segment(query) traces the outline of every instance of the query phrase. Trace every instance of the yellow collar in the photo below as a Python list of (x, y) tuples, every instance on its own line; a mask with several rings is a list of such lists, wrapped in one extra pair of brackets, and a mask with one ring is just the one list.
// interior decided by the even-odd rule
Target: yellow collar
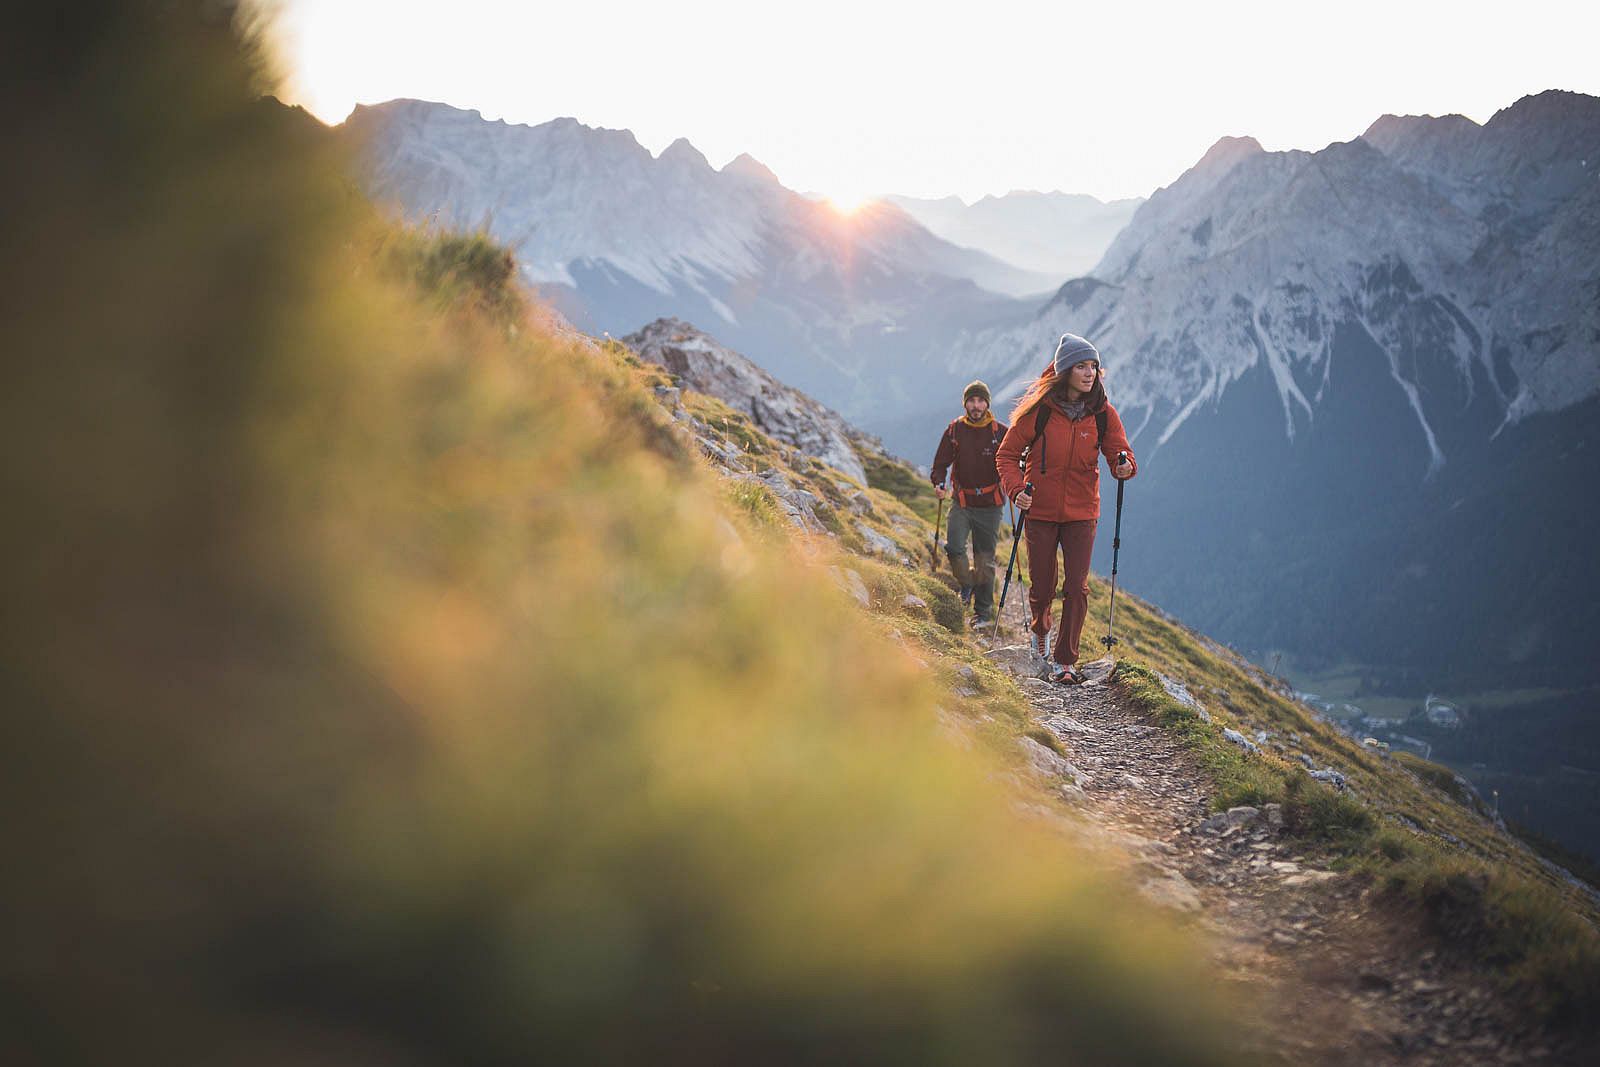
[(974, 421), (964, 413), (961, 419), (965, 424), (974, 428), (982, 428), (991, 425), (994, 421), (994, 417), (992, 411), (986, 411), (980, 420)]

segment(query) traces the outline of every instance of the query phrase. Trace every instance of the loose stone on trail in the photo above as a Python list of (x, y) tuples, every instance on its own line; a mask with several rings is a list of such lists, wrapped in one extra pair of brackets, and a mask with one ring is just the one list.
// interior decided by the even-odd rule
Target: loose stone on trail
[(1017, 679), (1044, 679), (1048, 669), (1047, 661), (1035, 651), (1025, 645), (1003, 646), (984, 654), (997, 665)]

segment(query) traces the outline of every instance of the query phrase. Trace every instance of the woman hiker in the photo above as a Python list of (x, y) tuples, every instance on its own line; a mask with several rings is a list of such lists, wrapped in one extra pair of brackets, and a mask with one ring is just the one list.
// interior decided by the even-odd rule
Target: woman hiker
[[(997, 464), (1005, 494), (1027, 513), (1025, 528), (1029, 564), (1032, 646), (1051, 663), (1051, 681), (1079, 684), (1085, 679), (1077, 669), (1080, 637), (1087, 612), (1089, 566), (1099, 512), (1099, 454), (1104, 454), (1116, 479), (1132, 478), (1138, 470), (1120, 418), (1105, 396), (1098, 350), (1084, 338), (1068, 333), (1061, 336), (1052, 361), (1014, 407), (1011, 426), (998, 449)], [(1063, 621), (1052, 650), (1050, 642), (1058, 547), (1065, 558)], [(1117, 464), (1118, 453), (1127, 453), (1124, 463)], [(1032, 482), (1033, 494), (1024, 491), (1024, 484)]]
[[(941, 436), (930, 474), (939, 499), (955, 498), (949, 517), (946, 550), (954, 575), (961, 586), (962, 603), (972, 602), (975, 613), (973, 624), (990, 622), (994, 611), (994, 562), (1002, 512), (996, 451), (1008, 428), (990, 413), (990, 391), (983, 381), (972, 381), (963, 392), (963, 415), (950, 423)], [(970, 535), (974, 560), (968, 565), (967, 545)], [(951, 489), (944, 488), (947, 469), (950, 473)]]

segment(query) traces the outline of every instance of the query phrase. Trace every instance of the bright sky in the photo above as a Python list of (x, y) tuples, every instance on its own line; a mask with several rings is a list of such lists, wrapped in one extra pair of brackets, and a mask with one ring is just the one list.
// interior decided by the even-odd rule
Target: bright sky
[(480, 110), (486, 117), (533, 124), (568, 115), (589, 125), (628, 129), (654, 153), (684, 135), (717, 166), (748, 151), (794, 189), (825, 193), (844, 204), (880, 192), (973, 198), (1020, 188), (1086, 192), (1105, 199), (1148, 194), (1173, 180), (1222, 135), (1254, 135), (1267, 149), (1316, 148), (1358, 136), (1379, 114), (1464, 114), (1480, 122), (1524, 95), (1556, 87), (1600, 96), (1600, 4), (1552, 0), (1415, 2), (1409, 0), (1146, 2), (1055, 3), (826, 0), (781, 5), (742, 0), (560, 0), (267, 0), (279, 4), (289, 98), (333, 123), (357, 104), (411, 96)]

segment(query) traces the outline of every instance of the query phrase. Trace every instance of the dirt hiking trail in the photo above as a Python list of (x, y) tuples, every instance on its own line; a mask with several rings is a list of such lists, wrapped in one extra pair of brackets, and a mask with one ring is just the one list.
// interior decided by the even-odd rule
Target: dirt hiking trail
[(1030, 739), (1024, 742), (1035, 768), (1082, 818), (1079, 830), (1127, 854), (1131, 874), (1146, 896), (1195, 922), (1211, 941), (1214, 962), (1254, 1006), (1257, 1019), (1240, 1019), (1241, 1051), (1272, 1063), (1375, 1065), (1559, 1064), (1583, 1062), (1579, 1049), (1551, 1042), (1501, 1004), (1482, 977), (1449, 961), (1417, 931), (1408, 928), (1383, 907), (1359, 875), (1330, 871), (1308, 845), (1284, 834), (1276, 805), (1211, 812), (1206, 773), (1175, 739), (1126, 704), (1109, 678), (1115, 662), (1108, 658), (1081, 665), (1090, 680), (1081, 686), (1064, 686), (1026, 677), (1020, 680), (1037, 722), (1059, 739), (1067, 758)]

